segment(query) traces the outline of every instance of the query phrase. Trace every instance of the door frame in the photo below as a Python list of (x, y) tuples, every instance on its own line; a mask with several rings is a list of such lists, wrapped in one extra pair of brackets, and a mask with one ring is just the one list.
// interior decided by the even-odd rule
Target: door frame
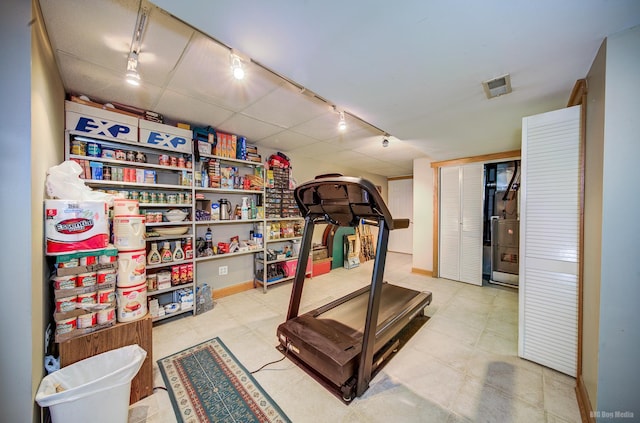
[(433, 208), (434, 212), (433, 223), (433, 277), (440, 277), (439, 268), (439, 217), (440, 213), (439, 194), (440, 185), (439, 180), (441, 167), (452, 166), (458, 166), (473, 163), (498, 161), (507, 159), (514, 160), (519, 159), (521, 155), (521, 149), (497, 153), (476, 156), (468, 157), (430, 163), (433, 170)]

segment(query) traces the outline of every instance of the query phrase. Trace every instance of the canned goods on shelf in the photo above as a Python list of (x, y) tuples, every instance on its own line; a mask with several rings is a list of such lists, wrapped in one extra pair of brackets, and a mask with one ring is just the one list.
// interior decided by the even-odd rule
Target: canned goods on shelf
[(101, 148), (99, 144), (93, 142), (89, 142), (86, 147), (87, 155), (91, 157), (99, 157), (101, 152)]
[(74, 139), (71, 143), (71, 154), (76, 155), (86, 156), (86, 143), (81, 141), (75, 140)]

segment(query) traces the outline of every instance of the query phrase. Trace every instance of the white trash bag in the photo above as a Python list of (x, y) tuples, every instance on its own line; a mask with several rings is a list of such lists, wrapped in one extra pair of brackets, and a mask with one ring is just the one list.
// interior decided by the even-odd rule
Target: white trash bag
[(105, 201), (110, 208), (113, 203), (113, 195), (95, 191), (85, 185), (84, 180), (79, 177), (83, 171), (82, 167), (75, 161), (69, 160), (55, 166), (48, 168), (45, 186), (48, 197), (66, 200), (74, 200), (78, 201), (89, 200)]
[(42, 407), (49, 407), (53, 423), (126, 423), (128, 419), (131, 381), (138, 372), (147, 355), (146, 351), (137, 345), (130, 345), (87, 358), (56, 371), (44, 377), (36, 394), (35, 400)]

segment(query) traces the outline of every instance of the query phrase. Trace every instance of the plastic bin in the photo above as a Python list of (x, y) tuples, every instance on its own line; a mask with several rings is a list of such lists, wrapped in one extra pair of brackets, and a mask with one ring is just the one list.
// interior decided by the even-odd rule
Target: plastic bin
[[(131, 381), (138, 372), (147, 354), (145, 350), (137, 345), (130, 345), (87, 358), (68, 366), (48, 375), (42, 380), (35, 398), (41, 407), (49, 407), (53, 423), (116, 423), (128, 421), (128, 415)], [(62, 388), (62, 392), (56, 392), (56, 386)]]

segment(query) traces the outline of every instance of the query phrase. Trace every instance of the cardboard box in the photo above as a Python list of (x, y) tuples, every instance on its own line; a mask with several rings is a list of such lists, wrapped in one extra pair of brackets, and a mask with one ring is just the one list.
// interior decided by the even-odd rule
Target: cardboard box
[(94, 135), (98, 135), (117, 140), (138, 141), (138, 119), (131, 116), (81, 104), (69, 101), (65, 101), (66, 129), (87, 134), (89, 136)]
[(199, 153), (202, 155), (202, 154), (207, 155), (211, 155), (212, 153), (212, 146), (210, 143), (202, 141), (198, 141), (197, 144)]
[(187, 130), (168, 125), (161, 124), (141, 119), (139, 121), (139, 142), (143, 144), (147, 144), (151, 146), (158, 147), (177, 152), (191, 154), (192, 150), (192, 131)]
[(312, 250), (312, 257), (314, 261), (320, 260), (323, 259), (327, 259), (328, 255), (328, 250), (326, 246), (320, 246), (322, 247), (317, 247)]

